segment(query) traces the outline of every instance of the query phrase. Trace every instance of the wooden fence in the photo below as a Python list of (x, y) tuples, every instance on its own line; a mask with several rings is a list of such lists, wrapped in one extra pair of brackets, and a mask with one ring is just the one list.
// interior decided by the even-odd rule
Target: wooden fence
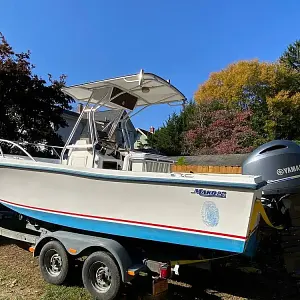
[(172, 172), (181, 172), (188, 173), (192, 171), (194, 173), (211, 173), (230, 174), (241, 174), (242, 171), (240, 166), (207, 166), (187, 165), (173, 165), (172, 168)]

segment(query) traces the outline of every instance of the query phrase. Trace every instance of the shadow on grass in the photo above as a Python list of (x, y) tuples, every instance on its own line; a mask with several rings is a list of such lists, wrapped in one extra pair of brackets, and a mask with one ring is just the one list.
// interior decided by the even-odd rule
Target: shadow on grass
[[(261, 299), (295, 299), (299, 300), (299, 296), (298, 291), (288, 276), (283, 273), (279, 276), (277, 272), (261, 274), (250, 274), (239, 271), (234, 268), (226, 267), (221, 267), (211, 272), (190, 267), (181, 268), (180, 276), (174, 278), (169, 285), (168, 293), (159, 298), (166, 300), (176, 300), (183, 299), (187, 300), (206, 299), (210, 300), (222, 299), (226, 299), (229, 295), (243, 298), (256, 300)], [(137, 278), (132, 285), (127, 286), (123, 289), (121, 299), (131, 300), (150, 299), (149, 294), (151, 290), (150, 282), (142, 278)], [(75, 291), (78, 299), (89, 299), (86, 293), (79, 289), (84, 287), (81, 278), (81, 273), (82, 263), (78, 263), (70, 272), (71, 275), (66, 283), (65, 288), (74, 288), (73, 294)], [(183, 282), (187, 284), (187, 287), (177, 285), (176, 282)], [(70, 289), (68, 296), (72, 298)], [(56, 291), (54, 295), (58, 296)]]
[(283, 273), (279, 275), (275, 273), (253, 274), (245, 273), (228, 267), (226, 268), (220, 268), (212, 273), (186, 268), (185, 272), (189, 274), (182, 274), (180, 279), (184, 282), (189, 284), (192, 286), (187, 292), (182, 288), (178, 288), (177, 286), (171, 287), (169, 292), (171, 297), (167, 299), (182, 299), (174, 297), (174, 294), (184, 296), (184, 299), (229, 299), (229, 295), (243, 298), (256, 300), (261, 299), (267, 300), (268, 299), (300, 299), (299, 292), (293, 280)]

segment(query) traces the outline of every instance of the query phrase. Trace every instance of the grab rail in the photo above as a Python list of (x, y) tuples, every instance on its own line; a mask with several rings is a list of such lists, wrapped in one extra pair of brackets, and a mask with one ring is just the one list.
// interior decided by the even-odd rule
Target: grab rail
[[(33, 143), (25, 142), (24, 144), (30, 145), (37, 146), (47, 147), (53, 150), (59, 159), (60, 157), (60, 156), (56, 150), (55, 151), (56, 147), (58, 149), (63, 149), (63, 147), (62, 146), (58, 146), (48, 145), (40, 143)], [(17, 144), (22, 145), (22, 143), (16, 142)]]
[[(11, 145), (15, 146), (25, 153), (30, 159), (36, 162), (36, 161), (25, 149), (15, 142), (9, 141), (10, 140), (0, 139), (0, 143), (3, 142), (9, 144), (13, 144)], [(1, 145), (0, 146), (0, 151), (3, 158), (4, 158), (4, 156)]]

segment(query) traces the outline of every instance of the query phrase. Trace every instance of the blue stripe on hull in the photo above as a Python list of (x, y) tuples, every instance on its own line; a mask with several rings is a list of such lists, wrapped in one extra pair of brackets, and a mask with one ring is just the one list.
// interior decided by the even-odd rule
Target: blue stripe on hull
[(245, 245), (245, 248), (244, 255), (253, 258), (255, 256), (258, 246), (259, 241), (258, 236), (258, 229), (256, 229), (252, 234)]
[(191, 246), (228, 251), (233, 252), (242, 253), (244, 249), (245, 241), (206, 235), (202, 235), (185, 232), (167, 230), (163, 229), (146, 227), (113, 222), (109, 222), (91, 219), (81, 218), (65, 215), (51, 213), (33, 210), (30, 209), (17, 207), (2, 203), (4, 205), (21, 214), (40, 220), (68, 227), (95, 232), (137, 238), (170, 243)]

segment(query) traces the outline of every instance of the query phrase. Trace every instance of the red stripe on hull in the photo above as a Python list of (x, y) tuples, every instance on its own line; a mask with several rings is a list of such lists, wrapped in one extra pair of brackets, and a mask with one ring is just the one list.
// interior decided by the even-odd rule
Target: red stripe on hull
[(121, 219), (90, 215), (75, 213), (61, 211), (55, 210), (36, 207), (25, 205), (18, 204), (16, 203), (1, 199), (0, 201), (8, 204), (25, 208), (37, 210), (41, 211), (46, 212), (61, 214), (79, 217), (91, 218), (106, 221), (110, 221), (121, 222), (130, 224), (157, 227), (168, 229), (185, 231), (187, 232), (204, 234), (213, 235), (224, 237), (241, 239), (246, 240), (246, 237), (237, 235), (234, 235), (216, 232), (207, 231), (189, 228), (185, 228), (181, 227), (165, 225), (161, 224), (156, 224), (152, 223)]

